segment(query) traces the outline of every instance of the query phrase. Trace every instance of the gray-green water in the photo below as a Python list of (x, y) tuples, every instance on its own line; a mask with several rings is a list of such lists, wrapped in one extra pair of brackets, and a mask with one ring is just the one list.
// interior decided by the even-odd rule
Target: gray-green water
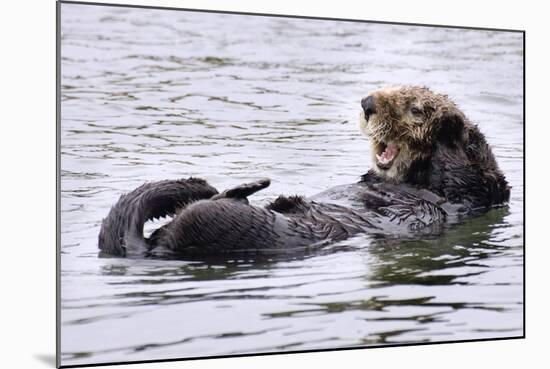
[[(390, 344), (522, 336), (523, 330), (523, 195), (522, 34), (308, 20), (86, 6), (62, 4), (61, 25), (61, 347), (63, 365), (157, 359)], [(335, 185), (353, 182), (370, 167), (369, 145), (358, 129), (359, 101), (368, 91), (390, 84), (421, 84), (450, 95), (486, 135), (512, 187), (511, 205), (452, 228), (437, 239), (421, 241), (373, 240), (363, 235), (339, 244), (331, 251), (288, 260), (164, 261), (97, 257), (97, 236), (101, 220), (120, 195), (148, 180), (199, 176), (220, 189), (268, 176), (273, 184), (250, 199), (260, 205), (280, 194), (312, 195)]]

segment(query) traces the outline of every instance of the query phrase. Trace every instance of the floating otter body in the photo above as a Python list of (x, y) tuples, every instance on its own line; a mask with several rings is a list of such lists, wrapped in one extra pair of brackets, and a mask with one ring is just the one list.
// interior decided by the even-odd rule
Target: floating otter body
[[(445, 224), (452, 223), (464, 216), (475, 214), (508, 201), (509, 188), (483, 135), (446, 96), (433, 93), (428, 88), (404, 86), (383, 89), (373, 92), (361, 101), (362, 110), (360, 121), (361, 130), (370, 138), (374, 166), (358, 183), (334, 187), (310, 198), (281, 196), (264, 207), (249, 205), (247, 196), (268, 186), (270, 181), (265, 179), (239, 186), (221, 193), (202, 179), (194, 178), (147, 183), (120, 198), (103, 221), (99, 236), (99, 248), (105, 253), (119, 256), (142, 257), (152, 253), (179, 255), (209, 255), (239, 252), (265, 253), (290, 252), (345, 239), (358, 233), (407, 236), (437, 234)], [(145, 221), (164, 216), (174, 216), (173, 220), (155, 231), (148, 239), (142, 235)]]

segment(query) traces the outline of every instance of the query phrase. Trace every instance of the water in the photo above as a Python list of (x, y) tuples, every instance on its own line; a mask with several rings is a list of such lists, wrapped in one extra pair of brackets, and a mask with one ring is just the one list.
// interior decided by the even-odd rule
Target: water
[[(523, 189), (522, 34), (354, 23), (88, 6), (63, 4), (61, 23), (61, 352), (64, 365), (295, 350), (522, 336), (523, 332)], [(421, 84), (450, 95), (486, 135), (512, 188), (510, 205), (454, 227), (436, 239), (420, 241), (376, 240), (361, 235), (322, 252), (291, 259), (255, 260), (171, 261), (98, 258), (97, 239), (100, 223), (120, 194), (150, 180), (200, 176), (221, 190), (240, 183), (268, 176), (273, 184), (249, 199), (259, 205), (282, 193), (309, 196), (335, 185), (355, 182), (370, 167), (369, 145), (358, 129), (359, 99), (371, 90), (390, 84)]]

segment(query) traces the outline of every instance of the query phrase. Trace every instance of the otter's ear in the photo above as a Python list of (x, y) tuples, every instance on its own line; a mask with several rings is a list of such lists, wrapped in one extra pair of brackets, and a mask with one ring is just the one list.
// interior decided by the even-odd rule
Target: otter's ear
[(464, 129), (464, 118), (461, 113), (446, 111), (441, 114), (436, 120), (435, 140), (448, 146), (455, 146), (458, 142), (462, 141)]

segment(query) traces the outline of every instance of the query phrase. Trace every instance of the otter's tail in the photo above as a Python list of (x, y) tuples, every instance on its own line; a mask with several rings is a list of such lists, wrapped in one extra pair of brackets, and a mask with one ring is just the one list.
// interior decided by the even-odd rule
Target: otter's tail
[(108, 215), (102, 222), (98, 243), (99, 248), (105, 253), (120, 256), (126, 256), (145, 251), (149, 248), (143, 236), (144, 223), (148, 220), (165, 216), (173, 215), (177, 209), (197, 200), (210, 198), (219, 192), (204, 180), (195, 178), (177, 180), (165, 180), (156, 182), (146, 183), (129, 193), (121, 196), (118, 201), (111, 209)]

